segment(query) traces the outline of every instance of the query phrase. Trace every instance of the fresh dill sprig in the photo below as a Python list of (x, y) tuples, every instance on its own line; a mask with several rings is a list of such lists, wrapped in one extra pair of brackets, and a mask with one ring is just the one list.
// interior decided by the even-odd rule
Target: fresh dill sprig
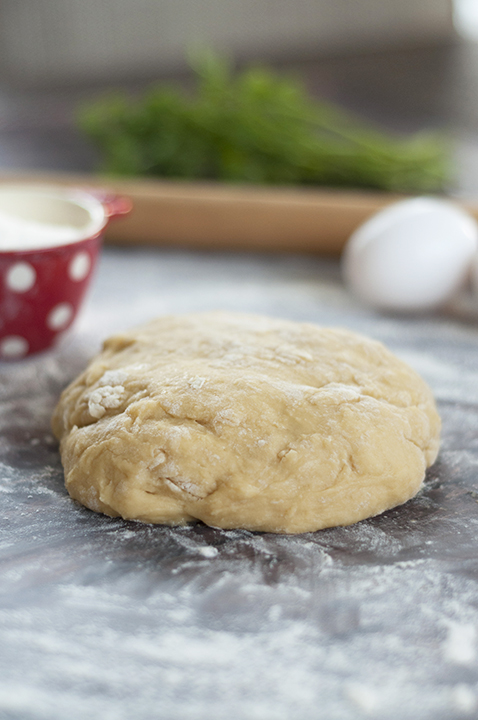
[(132, 98), (123, 93), (113, 93), (87, 105), (79, 113), (79, 126), (98, 147), (103, 159), (102, 170), (108, 174), (208, 180), (264, 184), (313, 185), (336, 187), (358, 187), (400, 192), (437, 192), (445, 187), (449, 176), (448, 142), (438, 133), (421, 133), (405, 138), (397, 138), (367, 126), (332, 104), (311, 98), (297, 79), (282, 76), (262, 67), (252, 67), (235, 74), (227, 61), (211, 52), (203, 52), (191, 62), (196, 81), (196, 92), (191, 96), (174, 86), (154, 87), (140, 98)]

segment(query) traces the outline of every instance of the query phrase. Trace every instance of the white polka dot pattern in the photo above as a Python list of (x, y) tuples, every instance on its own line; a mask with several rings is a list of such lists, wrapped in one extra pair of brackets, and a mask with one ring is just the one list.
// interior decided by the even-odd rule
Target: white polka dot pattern
[(13, 291), (19, 293), (27, 292), (29, 290), (34, 286), (36, 279), (36, 272), (33, 266), (26, 262), (18, 262), (10, 267), (6, 275), (6, 283), (8, 288)]
[(88, 285), (92, 276), (100, 248), (101, 237), (95, 236), (70, 245), (22, 252), (0, 253), (0, 295), (2, 308), (0, 308), (0, 362), (22, 358), (54, 347), (59, 337), (73, 325), (77, 311), (81, 306)]
[(90, 256), (87, 252), (83, 251), (77, 253), (72, 260), (68, 268), (69, 278), (78, 282), (86, 278), (91, 268), (91, 260)]
[(5, 359), (16, 359), (24, 357), (28, 353), (29, 345), (26, 339), (20, 336), (11, 335), (3, 338), (0, 342), (0, 356)]
[(64, 302), (57, 305), (51, 310), (47, 317), (47, 325), (49, 329), (56, 331), (64, 329), (73, 317), (74, 310), (71, 304)]

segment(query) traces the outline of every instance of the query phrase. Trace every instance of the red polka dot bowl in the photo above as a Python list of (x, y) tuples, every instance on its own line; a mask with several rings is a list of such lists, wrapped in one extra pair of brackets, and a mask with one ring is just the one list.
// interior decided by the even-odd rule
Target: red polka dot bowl
[(132, 204), (127, 198), (110, 195), (97, 190), (25, 185), (18, 186), (2, 185), (0, 189), (0, 361), (19, 359), (52, 347), (73, 324), (91, 280), (97, 261), (105, 228), (112, 217), (129, 213)]

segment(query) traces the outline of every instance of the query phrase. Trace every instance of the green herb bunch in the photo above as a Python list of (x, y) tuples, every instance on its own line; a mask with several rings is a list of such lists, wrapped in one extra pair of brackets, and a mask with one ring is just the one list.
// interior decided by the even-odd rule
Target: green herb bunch
[(111, 94), (84, 107), (79, 116), (80, 127), (96, 144), (103, 155), (103, 172), (120, 175), (212, 180), (267, 184), (312, 185), (371, 188), (401, 192), (432, 192), (442, 189), (447, 179), (447, 147), (442, 137), (431, 133), (421, 133), (405, 139), (393, 137), (362, 124), (334, 105), (311, 98), (297, 80), (281, 76), (261, 67), (252, 67), (234, 75), (228, 62), (212, 53), (203, 53), (192, 65), (197, 85), (196, 92), (191, 96), (176, 87), (161, 86), (153, 89), (140, 98), (132, 98), (124, 94)]

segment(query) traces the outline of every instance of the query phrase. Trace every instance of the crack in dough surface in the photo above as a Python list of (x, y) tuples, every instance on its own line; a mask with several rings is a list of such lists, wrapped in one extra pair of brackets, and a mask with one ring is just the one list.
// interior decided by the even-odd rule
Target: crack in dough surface
[(104, 343), (103, 351), (63, 393), (53, 416), (53, 430), (60, 441), (67, 488), (71, 496), (94, 511), (152, 523), (183, 524), (198, 519), (217, 527), (296, 533), (352, 523), (404, 503), (419, 491), (428, 466), (434, 462), (439, 448), (440, 421), (430, 389), (414, 371), (377, 342), (351, 332), (259, 316), (217, 312), (162, 317), (149, 324), (111, 338)]

